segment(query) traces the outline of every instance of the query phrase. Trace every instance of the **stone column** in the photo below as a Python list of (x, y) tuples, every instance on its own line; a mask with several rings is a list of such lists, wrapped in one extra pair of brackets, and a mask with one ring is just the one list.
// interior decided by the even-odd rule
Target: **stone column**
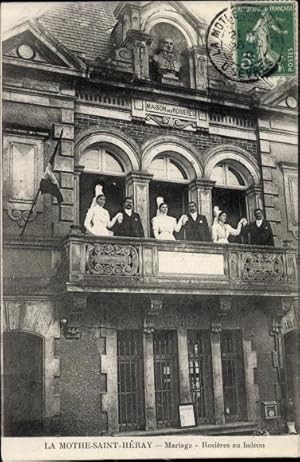
[(211, 346), (212, 366), (213, 388), (214, 401), (215, 421), (216, 424), (224, 424), (225, 422), (224, 408), (223, 387), (222, 367), (221, 354), (220, 334), (221, 330), (220, 326), (212, 322), (211, 333)]
[(207, 59), (205, 47), (202, 45), (198, 45), (187, 49), (184, 51), (183, 55), (187, 63), (189, 68), (190, 88), (194, 88), (200, 90), (207, 91), (208, 82), (207, 81)]
[(188, 353), (187, 334), (187, 330), (182, 327), (178, 327), (177, 336), (178, 334), (178, 355), (179, 373), (180, 395), (180, 403), (190, 403), (192, 400), (189, 378), (189, 368)]
[(149, 199), (149, 183), (153, 176), (154, 175), (136, 172), (130, 172), (126, 178), (126, 195), (132, 196), (134, 200), (134, 208), (136, 212), (140, 215), (143, 226), (144, 227), (145, 237), (149, 237), (150, 235)]
[(144, 316), (143, 354), (144, 356), (144, 382), (145, 416), (146, 430), (152, 430), (157, 427), (156, 414), (155, 387), (154, 364), (153, 339), (154, 326), (155, 322), (155, 317), (159, 315), (163, 308), (163, 300), (161, 297), (153, 296), (150, 299), (150, 304), (146, 308)]
[(155, 390), (154, 370), (153, 347), (153, 333), (148, 332), (144, 332), (143, 337), (144, 375), (144, 385), (145, 413), (145, 430), (152, 430), (156, 428), (156, 413)]
[(209, 225), (213, 224), (212, 223), (212, 189), (215, 183), (216, 182), (206, 179), (197, 179), (189, 184), (189, 200), (195, 202), (198, 206), (199, 213), (200, 213), (206, 216)]

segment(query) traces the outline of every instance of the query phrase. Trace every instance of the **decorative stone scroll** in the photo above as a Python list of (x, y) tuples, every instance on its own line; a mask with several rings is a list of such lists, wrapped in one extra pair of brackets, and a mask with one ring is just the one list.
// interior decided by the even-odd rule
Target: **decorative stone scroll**
[(87, 260), (86, 267), (87, 273), (94, 274), (105, 275), (128, 276), (133, 276), (138, 274), (139, 266), (139, 258), (137, 249), (130, 245), (106, 244), (93, 244), (87, 246)]
[(196, 131), (196, 122), (189, 121), (175, 118), (167, 116), (162, 116), (152, 115), (148, 114), (147, 116), (146, 114), (146, 123), (151, 123), (163, 127), (175, 128), (180, 129), (187, 129)]
[(283, 255), (274, 253), (252, 252), (246, 252), (241, 255), (242, 261), (242, 279), (250, 281), (279, 281), (285, 279), (286, 275), (284, 269)]

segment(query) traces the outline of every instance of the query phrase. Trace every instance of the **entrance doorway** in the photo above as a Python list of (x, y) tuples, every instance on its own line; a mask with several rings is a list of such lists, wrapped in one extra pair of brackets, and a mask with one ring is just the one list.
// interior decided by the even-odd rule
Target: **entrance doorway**
[(4, 386), (3, 390), (4, 400), (4, 432), (5, 436), (36, 436), (42, 434), (43, 400), (43, 341), (41, 337), (27, 333), (21, 332), (11, 332), (3, 334), (4, 346), (4, 378), (3, 382)]

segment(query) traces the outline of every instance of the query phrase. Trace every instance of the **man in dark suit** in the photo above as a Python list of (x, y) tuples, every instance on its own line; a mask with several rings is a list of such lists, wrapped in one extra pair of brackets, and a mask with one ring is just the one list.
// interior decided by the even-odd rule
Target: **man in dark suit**
[(248, 235), (249, 239), (249, 244), (254, 245), (261, 245), (274, 246), (274, 242), (272, 230), (270, 223), (264, 219), (263, 212), (261, 209), (258, 208), (254, 210), (254, 215), (256, 219), (255, 221), (251, 222), (245, 226), (242, 230), (242, 235)]
[(143, 226), (139, 214), (133, 211), (133, 199), (130, 197), (126, 197), (123, 204), (123, 209), (118, 215), (117, 221), (115, 225), (114, 225), (112, 229), (115, 236), (141, 237), (144, 237), (144, 233)]
[(185, 233), (185, 239), (189, 241), (211, 241), (211, 238), (208, 225), (207, 220), (205, 216), (198, 213), (196, 203), (194, 202), (189, 202), (188, 208), (189, 212), (187, 215), (188, 219), (184, 227)]

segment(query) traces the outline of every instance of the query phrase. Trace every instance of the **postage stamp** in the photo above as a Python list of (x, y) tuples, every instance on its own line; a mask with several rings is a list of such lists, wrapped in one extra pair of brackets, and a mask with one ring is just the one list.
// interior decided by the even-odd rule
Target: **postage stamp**
[(212, 63), (218, 71), (231, 80), (244, 81), (254, 81), (266, 76), (295, 76), (296, 66), (295, 33), (296, 4), (290, 2), (270, 3), (261, 2), (248, 4), (237, 4), (220, 12), (212, 21), (207, 31), (207, 48), (209, 57)]

